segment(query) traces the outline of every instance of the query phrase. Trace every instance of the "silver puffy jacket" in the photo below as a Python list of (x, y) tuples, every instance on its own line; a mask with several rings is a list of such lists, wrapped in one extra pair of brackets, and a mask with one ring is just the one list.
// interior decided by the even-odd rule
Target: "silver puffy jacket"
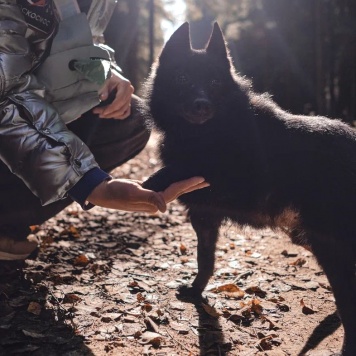
[(50, 45), (57, 26), (47, 35), (33, 32), (28, 26), (15, 0), (0, 0), (0, 158), (14, 174), (21, 178), (29, 188), (41, 201), (45, 205), (65, 197), (69, 189), (73, 187), (87, 171), (98, 166), (92, 154), (86, 145), (68, 129), (54, 107), (44, 100), (44, 89), (32, 72), (40, 65)]

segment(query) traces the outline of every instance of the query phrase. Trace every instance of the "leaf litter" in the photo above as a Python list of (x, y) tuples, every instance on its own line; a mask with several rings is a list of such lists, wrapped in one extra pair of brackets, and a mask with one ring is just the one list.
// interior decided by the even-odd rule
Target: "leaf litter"
[[(42, 239), (41, 250), (36, 258), (22, 263), (0, 263), (0, 355), (117, 355), (297, 355), (304, 348), (306, 355), (331, 354), (341, 349), (342, 329), (335, 313), (335, 304), (328, 282), (310, 253), (301, 247), (292, 245), (282, 233), (265, 230), (241, 229), (228, 223), (222, 229), (216, 252), (216, 268), (201, 301), (193, 303), (178, 299), (176, 291), (179, 286), (189, 284), (197, 274), (196, 239), (183, 207), (174, 201), (169, 207), (169, 213), (156, 216), (121, 212), (95, 207), (88, 213), (75, 204), (40, 226), (32, 226), (30, 231)], [(128, 163), (113, 172), (113, 176), (143, 180), (160, 167), (154, 151), (155, 139), (154, 135), (146, 149)], [(331, 325), (322, 338), (315, 343), (310, 337), (323, 320), (328, 320)]]

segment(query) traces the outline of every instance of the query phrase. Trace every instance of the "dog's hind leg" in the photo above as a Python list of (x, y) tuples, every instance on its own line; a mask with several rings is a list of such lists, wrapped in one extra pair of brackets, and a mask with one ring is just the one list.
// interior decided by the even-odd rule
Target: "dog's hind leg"
[(351, 239), (347, 242), (344, 240), (336, 240), (332, 238), (320, 236), (319, 234), (313, 234), (307, 237), (311, 244), (312, 250), (318, 261), (325, 273), (333, 290), (334, 295), (339, 314), (344, 327), (345, 334), (342, 352), (343, 356), (356, 356), (356, 247), (355, 242)]
[(196, 233), (198, 240), (197, 253), (198, 269), (198, 273), (191, 287), (180, 287), (179, 293), (183, 296), (200, 297), (214, 271), (215, 253), (216, 243), (218, 238), (219, 228), (222, 221), (222, 217), (203, 212), (189, 210), (189, 214), (192, 225)]

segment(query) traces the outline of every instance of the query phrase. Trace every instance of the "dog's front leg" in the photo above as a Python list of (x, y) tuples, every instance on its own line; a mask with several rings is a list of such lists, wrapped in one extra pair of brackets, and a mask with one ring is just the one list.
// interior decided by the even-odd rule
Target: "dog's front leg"
[(156, 172), (147, 179), (142, 185), (144, 188), (152, 190), (158, 192), (163, 191), (167, 188), (173, 183), (177, 182), (181, 180), (187, 179), (193, 176), (188, 173), (184, 168), (180, 168), (176, 166), (165, 166)]
[(219, 228), (222, 221), (221, 217), (206, 212), (191, 211), (190, 209), (189, 214), (192, 225), (196, 233), (198, 240), (197, 253), (198, 269), (198, 273), (191, 287), (182, 286), (179, 290), (179, 294), (182, 296), (193, 297), (200, 297), (214, 271), (215, 253), (216, 243), (218, 238)]

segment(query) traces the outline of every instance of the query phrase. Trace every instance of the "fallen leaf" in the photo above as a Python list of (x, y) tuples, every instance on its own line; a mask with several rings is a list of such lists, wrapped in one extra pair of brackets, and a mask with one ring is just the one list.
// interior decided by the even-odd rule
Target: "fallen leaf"
[(157, 348), (158, 347), (159, 347), (162, 341), (163, 337), (163, 336), (157, 333), (153, 332), (146, 331), (141, 335), (141, 339), (139, 342), (142, 344), (150, 344)]
[(266, 300), (274, 303), (278, 303), (286, 300), (281, 296), (276, 296), (278, 297), (273, 297)]
[(145, 302), (144, 304), (143, 302), (142, 308), (144, 311), (149, 312), (153, 309), (153, 308), (152, 304), (151, 304), (147, 302)]
[(296, 257), (297, 255), (297, 253), (290, 253), (286, 250), (284, 250), (280, 253), (284, 256), (287, 257)]
[(36, 232), (40, 231), (40, 226), (38, 225), (33, 225), (29, 226), (29, 228), (32, 234), (34, 233), (38, 233)]
[(263, 350), (271, 350), (273, 345), (277, 345), (277, 346), (281, 344), (281, 340), (277, 337), (279, 336), (275, 334), (268, 335), (263, 337), (263, 335), (262, 333), (258, 333), (260, 334), (258, 335), (260, 339), (259, 343), (259, 347)]
[(28, 307), (27, 310), (28, 312), (33, 314), (36, 315), (40, 315), (41, 311), (42, 308), (40, 304), (36, 302), (30, 302)]
[(287, 304), (283, 303), (277, 303), (277, 306), (280, 311), (287, 312), (291, 309), (290, 308)]
[(224, 295), (225, 295), (232, 298), (240, 299), (244, 297), (245, 293), (244, 291), (240, 289), (237, 285), (233, 284), (226, 284), (213, 289), (210, 291), (217, 293), (224, 293)]
[(75, 294), (71, 293), (66, 293), (68, 294), (65, 294), (63, 301), (64, 304), (74, 304), (82, 300), (80, 297)]
[(254, 294), (260, 297), (261, 298), (265, 298), (267, 294), (268, 293), (264, 291), (258, 286), (252, 286), (245, 289), (245, 292), (249, 294)]
[(137, 300), (140, 304), (141, 303), (145, 301), (145, 297), (141, 294), (143, 293), (138, 292), (140, 293), (137, 293), (136, 298), (137, 296)]
[(322, 282), (319, 282), (320, 288), (321, 286), (324, 290), (325, 289), (329, 291), (332, 291), (332, 289), (330, 285)]
[(260, 316), (263, 322), (267, 322), (269, 324), (269, 328), (270, 330), (275, 329), (280, 329), (280, 325), (279, 327), (278, 324), (270, 319), (263, 315)]
[(173, 321), (169, 324), (172, 329), (176, 331), (180, 334), (188, 334), (190, 330), (190, 327), (187, 325)]
[(186, 246), (183, 244), (181, 244), (180, 247), (180, 251), (182, 255), (186, 254), (187, 250)]
[(185, 305), (181, 302), (175, 301), (173, 301), (169, 303), (170, 308), (174, 310), (177, 310), (182, 311), (186, 309)]
[(62, 236), (68, 235), (68, 237), (76, 238), (80, 238), (81, 237), (79, 232), (77, 228), (73, 226), (71, 226), (67, 229), (63, 230), (60, 234)]
[(296, 266), (299, 267), (303, 266), (306, 262), (307, 261), (303, 258), (298, 258), (297, 260), (289, 264), (292, 266)]
[(81, 255), (77, 256), (74, 260), (73, 263), (75, 266), (79, 266), (84, 267), (88, 265), (90, 261), (86, 255)]
[(215, 318), (217, 318), (221, 316), (222, 314), (221, 312), (217, 311), (214, 307), (204, 303), (202, 303), (202, 306), (206, 313)]
[(261, 315), (263, 311), (263, 308), (259, 300), (258, 299), (254, 299), (250, 302), (251, 304), (251, 311), (259, 315)]
[(302, 310), (303, 314), (308, 315), (314, 314), (315, 312), (312, 308), (306, 305), (305, 304), (303, 299), (301, 299), (300, 304), (302, 306)]
[(143, 327), (140, 323), (132, 323), (128, 324), (126, 323), (124, 324), (120, 324), (115, 326), (116, 328), (122, 335), (127, 336), (134, 336), (138, 339), (141, 335), (141, 331)]
[(189, 262), (189, 258), (186, 256), (182, 256), (180, 259), (180, 260), (182, 264), (187, 264), (185, 263)]

